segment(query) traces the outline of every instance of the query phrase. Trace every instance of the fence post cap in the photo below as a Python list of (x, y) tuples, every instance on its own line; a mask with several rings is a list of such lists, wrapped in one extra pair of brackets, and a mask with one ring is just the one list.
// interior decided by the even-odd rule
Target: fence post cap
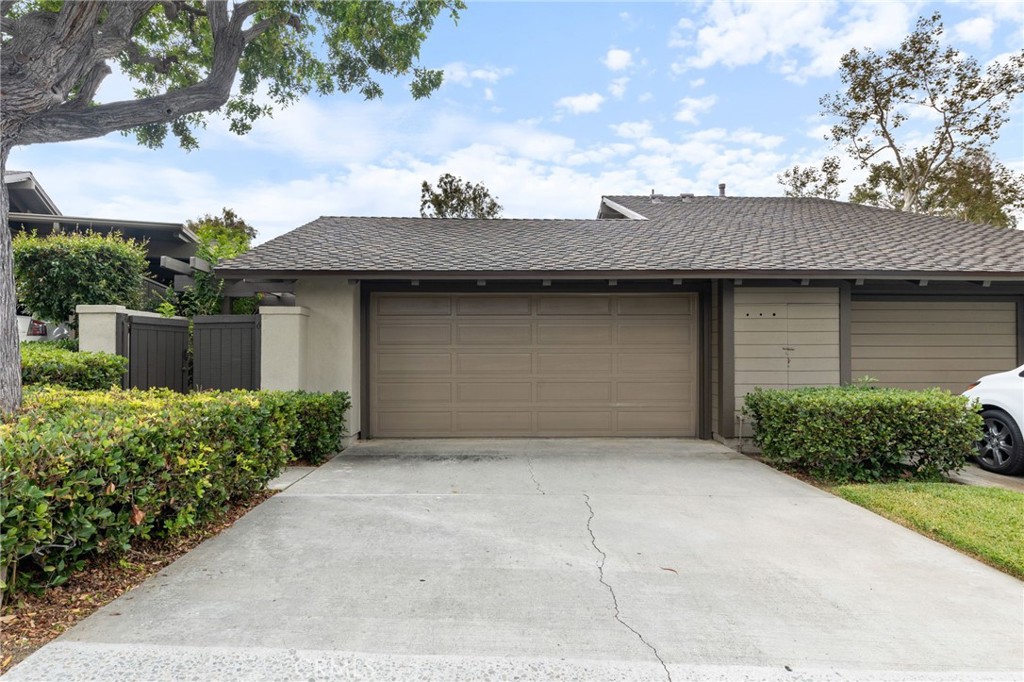
[(310, 313), (308, 308), (301, 306), (259, 306), (259, 315), (294, 315), (309, 316)]
[(100, 305), (96, 304), (80, 304), (76, 306), (75, 310), (77, 314), (102, 313), (127, 313), (128, 311), (126, 307), (121, 305), (116, 305), (104, 304)]

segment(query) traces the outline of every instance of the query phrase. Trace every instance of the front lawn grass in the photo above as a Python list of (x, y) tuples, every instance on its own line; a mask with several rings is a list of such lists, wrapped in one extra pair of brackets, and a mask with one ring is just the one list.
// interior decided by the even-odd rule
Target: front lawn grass
[(831, 489), (841, 497), (983, 561), (988, 564), (1020, 579), (1024, 579), (1024, 493), (998, 488), (969, 486), (949, 483), (916, 483), (903, 482), (883, 484), (856, 484), (837, 486)]

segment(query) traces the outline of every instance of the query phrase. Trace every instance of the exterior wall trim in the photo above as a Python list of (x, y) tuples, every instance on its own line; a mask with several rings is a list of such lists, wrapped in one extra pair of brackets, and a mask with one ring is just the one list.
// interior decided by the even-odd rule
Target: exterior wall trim
[(1018, 366), (1024, 365), (1024, 297), (1020, 297), (1017, 301), (1016, 306), (1017, 340), (1017, 360)]
[(370, 412), (371, 408), (370, 393), (370, 356), (369, 352), (370, 344), (369, 338), (370, 334), (370, 311), (372, 287), (365, 284), (361, 285), (359, 305), (360, 311), (360, 328), (359, 332), (360, 346), (360, 380), (362, 406), (360, 416), (360, 435), (362, 439), (367, 440), (371, 438), (370, 429)]
[(712, 398), (711, 300), (710, 286), (698, 294), (699, 320), (698, 333), (700, 353), (699, 367), (698, 412), (697, 437), (703, 440), (711, 439), (713, 431), (711, 402)]
[(849, 385), (852, 381), (852, 288), (849, 282), (842, 282), (839, 288), (839, 335), (840, 385)]
[(719, 393), (719, 417), (718, 432), (721, 437), (727, 439), (735, 438), (735, 296), (734, 283), (729, 280), (722, 280), (719, 298), (719, 319), (721, 327), (719, 337), (719, 360), (720, 364), (719, 373), (720, 386)]

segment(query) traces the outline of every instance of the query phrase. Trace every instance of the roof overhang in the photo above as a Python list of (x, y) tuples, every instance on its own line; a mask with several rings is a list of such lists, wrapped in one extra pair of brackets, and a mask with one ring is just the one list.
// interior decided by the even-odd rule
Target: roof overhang
[(619, 214), (624, 218), (634, 220), (648, 220), (645, 216), (617, 203), (606, 197), (602, 197), (602, 209), (599, 213), (598, 218), (608, 218), (603, 209), (606, 207)]
[(1024, 285), (1024, 273), (990, 272), (887, 271), (874, 270), (854, 271), (800, 270), (656, 270), (634, 271), (611, 270), (591, 271), (414, 271), (290, 270), (253, 270), (226, 268), (215, 268), (216, 274), (227, 280), (258, 279), (282, 279), (292, 280), (313, 277), (341, 277), (353, 280), (379, 281), (386, 280), (498, 280), (515, 281), (540, 280), (600, 280), (604, 279), (627, 280), (699, 280), (718, 279), (741, 280), (906, 280), (922, 283), (946, 281), (1011, 282)]
[(9, 197), (12, 206), (25, 207), (30, 213), (54, 216), (61, 216), (60, 210), (37, 181), (32, 173), (28, 171), (9, 171), (4, 174), (3, 180), (8, 189)]
[(180, 223), (106, 219), (88, 217), (44, 215), (32, 213), (12, 212), (8, 214), (8, 223), (14, 225), (20, 224), (30, 227), (45, 227), (49, 229), (58, 228), (76, 230), (91, 230), (104, 232), (114, 230), (153, 239), (154, 238), (176, 240), (187, 243), (199, 243), (199, 238), (194, 232)]

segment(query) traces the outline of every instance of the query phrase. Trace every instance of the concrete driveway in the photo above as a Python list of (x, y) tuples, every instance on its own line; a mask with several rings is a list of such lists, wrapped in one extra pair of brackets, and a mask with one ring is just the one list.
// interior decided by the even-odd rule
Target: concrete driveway
[(282, 680), (287, 679), (603, 680), (1020, 679), (1024, 673), (1024, 584), (883, 519), (712, 443), (678, 440), (592, 440), (377, 441), (360, 444), (282, 492), (133, 592), (101, 610), (9, 672), (8, 679)]

